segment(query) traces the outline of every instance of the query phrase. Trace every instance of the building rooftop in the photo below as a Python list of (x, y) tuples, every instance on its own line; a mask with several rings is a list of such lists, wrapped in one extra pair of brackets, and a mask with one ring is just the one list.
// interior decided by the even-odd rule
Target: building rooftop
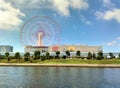
[(26, 48), (48, 48), (48, 46), (26, 46)]

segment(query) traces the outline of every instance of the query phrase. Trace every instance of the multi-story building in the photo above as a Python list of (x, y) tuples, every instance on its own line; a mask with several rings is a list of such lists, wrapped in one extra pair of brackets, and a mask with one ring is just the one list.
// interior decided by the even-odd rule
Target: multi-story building
[(0, 52), (13, 52), (13, 46), (7, 45), (0, 45)]
[(25, 49), (26, 52), (30, 52), (39, 51), (44, 52), (48, 51), (49, 52), (53, 52), (57, 51), (64, 52), (68, 50), (72, 52), (75, 52), (79, 50), (79, 51), (84, 52), (96, 52), (103, 51), (102, 46), (94, 46), (80, 45), (62, 45), (60, 46), (26, 46)]
[(75, 52), (79, 50), (79, 51), (84, 52), (98, 52), (103, 50), (102, 47), (103, 46), (94, 46), (80, 45), (62, 45), (60, 46), (50, 46), (49, 49), (50, 52), (56, 51), (60, 51), (63, 52), (69, 50), (67, 51)]
[(48, 46), (26, 46), (25, 48), (25, 52), (36, 52), (34, 51), (46, 52), (48, 51)]

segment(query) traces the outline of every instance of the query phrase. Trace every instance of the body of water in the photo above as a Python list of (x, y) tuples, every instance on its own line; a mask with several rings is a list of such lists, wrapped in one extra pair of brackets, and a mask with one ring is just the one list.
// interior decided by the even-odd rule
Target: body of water
[(120, 88), (120, 68), (82, 68), (76, 67), (78, 68), (72, 67), (0, 67), (0, 88)]

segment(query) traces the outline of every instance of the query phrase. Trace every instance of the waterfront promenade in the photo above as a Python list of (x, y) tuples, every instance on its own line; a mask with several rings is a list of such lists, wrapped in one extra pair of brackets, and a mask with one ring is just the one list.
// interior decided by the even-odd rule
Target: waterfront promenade
[(31, 63), (0, 63), (0, 66), (12, 66), (25, 67), (36, 67), (34, 66), (39, 67), (81, 67), (94, 68), (120, 68), (120, 64), (45, 64)]

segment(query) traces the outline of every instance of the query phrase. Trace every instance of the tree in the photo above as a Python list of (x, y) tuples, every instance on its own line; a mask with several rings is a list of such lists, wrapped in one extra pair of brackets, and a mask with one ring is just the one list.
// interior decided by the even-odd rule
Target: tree
[(66, 53), (66, 54), (69, 58), (70, 54), (70, 51), (67, 50)]
[(25, 61), (31, 60), (30, 59), (30, 53), (28, 52), (27, 51), (24, 55), (24, 57)]
[(103, 52), (101, 51), (99, 51), (97, 55), (97, 59), (100, 60), (104, 59), (103, 58)]
[(0, 53), (0, 59), (2, 59), (2, 55)]
[(77, 57), (80, 57), (81, 56), (81, 52), (79, 51), (77, 51), (76, 54)]
[(93, 53), (92, 58), (95, 59), (96, 59), (96, 55), (97, 54)]
[(50, 56), (49, 52), (46, 52), (46, 57), (48, 60)]
[(15, 54), (15, 59), (18, 59), (20, 62), (20, 54), (21, 53), (17, 52)]
[(40, 53), (41, 55), (40, 51), (35, 51), (34, 54), (34, 59), (40, 59)]
[(7, 51), (5, 54), (6, 59), (7, 57), (8, 63), (10, 60), (9, 55), (10, 55)]
[(20, 59), (20, 54), (21, 53), (17, 52), (15, 54), (15, 59)]
[(31, 64), (32, 63), (34, 58), (33, 54), (30, 59)]
[(116, 58), (115, 57), (112, 52), (109, 53), (110, 59)]
[(120, 60), (120, 54), (119, 52), (118, 57)]
[(5, 59), (5, 55), (2, 55), (0, 52), (0, 59)]
[(61, 51), (56, 51), (56, 55), (58, 59), (59, 58), (60, 52)]
[(92, 59), (92, 55), (91, 52), (88, 52), (87, 59)]

